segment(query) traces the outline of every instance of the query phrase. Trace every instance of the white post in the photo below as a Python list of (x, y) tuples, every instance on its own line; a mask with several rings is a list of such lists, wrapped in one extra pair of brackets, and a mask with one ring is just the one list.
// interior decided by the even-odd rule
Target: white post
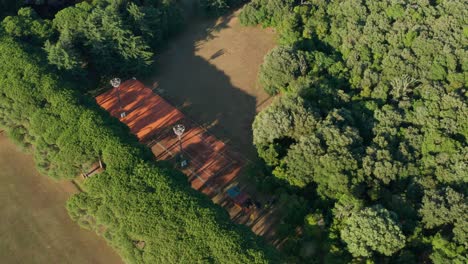
[(120, 89), (121, 79), (119, 78), (114, 78), (110, 80), (110, 84), (116, 89), (117, 93), (117, 96), (120, 112), (121, 110), (120, 117), (123, 118), (127, 115), (126, 114), (124, 111), (122, 112), (123, 107), (122, 107), (120, 95)]

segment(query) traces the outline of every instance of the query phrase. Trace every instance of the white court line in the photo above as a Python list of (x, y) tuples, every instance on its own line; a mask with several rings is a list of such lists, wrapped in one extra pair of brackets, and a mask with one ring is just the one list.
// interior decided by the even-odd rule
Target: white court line
[[(201, 176), (191, 169), (189, 168), (187, 168), (191, 174), (195, 175), (195, 177), (199, 179), (202, 183), (206, 183), (208, 181), (204, 179)], [(156, 142), (156, 146), (157, 145), (163, 149), (172, 156), (175, 157), (174, 153), (173, 153), (165, 147), (165, 146), (158, 142)], [(215, 195), (217, 195), (222, 192), (220, 189), (221, 188), (216, 188), (210, 187), (212, 186), (208, 184), (207, 188), (208, 187), (214, 190), (215, 191)], [(228, 168), (234, 164), (232, 161), (232, 159), (230, 159), (230, 163), (219, 171), (222, 171), (227, 168)], [(216, 175), (217, 174), (213, 175), (216, 176)], [(188, 156), (190, 156), (189, 154)]]

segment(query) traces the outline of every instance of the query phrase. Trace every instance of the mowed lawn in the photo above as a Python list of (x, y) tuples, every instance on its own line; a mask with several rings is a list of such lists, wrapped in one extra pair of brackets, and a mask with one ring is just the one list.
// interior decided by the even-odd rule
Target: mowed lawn
[(57, 183), (40, 174), (35, 170), (31, 156), (21, 152), (4, 135), (0, 135), (0, 263), (12, 264), (17, 263), (58, 263), (62, 264), (67, 263), (104, 263), (109, 264), (122, 262), (116, 252), (94, 233), (80, 228), (77, 224), (71, 221), (65, 209), (65, 203), (68, 197), (76, 190), (70, 182)]
[(167, 50), (156, 58), (156, 74), (152, 80), (155, 91), (160, 91), (162, 96), (181, 109), (185, 114), (206, 127), (215, 135), (245, 155), (250, 156), (256, 154), (252, 142), (251, 124), (257, 112), (267, 106), (271, 99), (257, 84), (257, 73), (266, 53), (275, 46), (275, 32), (271, 29), (263, 29), (259, 27), (244, 27), (240, 25), (237, 12), (224, 16), (219, 19), (202, 20), (190, 22), (184, 32), (172, 39)]

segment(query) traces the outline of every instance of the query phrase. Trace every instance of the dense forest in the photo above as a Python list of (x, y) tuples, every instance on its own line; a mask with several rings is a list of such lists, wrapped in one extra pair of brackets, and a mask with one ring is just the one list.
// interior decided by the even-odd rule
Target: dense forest
[(183, 13), (176, 1), (102, 1), (83, 2), (60, 10), (52, 20), (42, 17), (31, 6), (18, 9), (17, 15), (11, 15), (11, 10), (2, 10), (5, 17), (0, 26), (0, 129), (5, 129), (9, 137), (28, 151), (32, 151), (38, 168), (41, 173), (56, 179), (70, 179), (89, 169), (91, 165), (101, 159), (106, 167), (105, 172), (86, 180), (83, 185), (83, 192), (73, 196), (67, 203), (67, 208), (72, 219), (85, 228), (95, 231), (104, 237), (128, 263), (280, 263), (281, 256), (275, 249), (267, 245), (246, 227), (232, 223), (226, 211), (190, 187), (185, 176), (166, 163), (157, 163), (149, 149), (142, 145), (130, 134), (129, 129), (98, 107), (89, 93), (110, 76), (140, 76), (151, 66), (155, 53), (171, 34), (175, 34), (183, 25)]
[(468, 26), (468, 2), (464, 0), (444, 1), (417, 0), (413, 1), (319, 0), (253, 0), (242, 9), (240, 23), (275, 28), (278, 32), (278, 46), (266, 55), (258, 77), (259, 82), (270, 95), (279, 95), (269, 107), (257, 115), (253, 124), (254, 143), (264, 164), (263, 172), (256, 175), (259, 186), (273, 193), (285, 188), (291, 192), (299, 194), (308, 210), (297, 221), (299, 225), (283, 224), (290, 239), (285, 248), (293, 263), (341, 263), (345, 262), (388, 263), (468, 263), (467, 185), (468, 179), (468, 109), (467, 105), (468, 63)]

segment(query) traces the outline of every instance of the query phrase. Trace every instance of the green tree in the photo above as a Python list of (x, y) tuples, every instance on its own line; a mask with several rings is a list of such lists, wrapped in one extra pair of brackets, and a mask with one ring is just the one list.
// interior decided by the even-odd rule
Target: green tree
[(432, 239), (431, 244), (432, 242), (433, 252), (430, 257), (434, 264), (453, 263), (460, 264), (468, 262), (468, 257), (466, 249), (462, 246), (459, 246), (454, 243), (449, 241), (445, 238), (438, 232)]
[(375, 207), (366, 208), (354, 214), (346, 220), (345, 225), (341, 233), (341, 237), (347, 245), (349, 251), (356, 257), (371, 257), (374, 251), (375, 252), (388, 256), (390, 256), (405, 246), (405, 237), (401, 231), (396, 221), (394, 213), (391, 212), (380, 206), (373, 206)]
[[(68, 38), (67, 34), (77, 35), (84, 37), (83, 46), (89, 49), (90, 55), (93, 59), (92, 64), (104, 74), (110, 74), (109, 70), (123, 74), (129, 74), (144, 70), (152, 61), (152, 53), (148, 45), (141, 37), (133, 34), (124, 23), (118, 9), (112, 5), (105, 7), (98, 6), (88, 7), (86, 3), (82, 3), (84, 6), (69, 7), (72, 8), (79, 8), (81, 12), (87, 12), (86, 19), (73, 28), (64, 28), (64, 35)], [(68, 20), (73, 19), (68, 17), (61, 17), (61, 20)], [(86, 10), (91, 7), (91, 12)], [(54, 25), (59, 22), (54, 20)], [(113, 64), (112, 68), (106, 67)]]
[(51, 42), (47, 40), (45, 44), (44, 48), (47, 53), (49, 64), (56, 65), (58, 69), (71, 71), (73, 75), (80, 76), (84, 74), (83, 66), (85, 63), (78, 52), (74, 49), (72, 43), (64, 41), (57, 42), (56, 44), (51, 44)]
[(290, 0), (255, 0), (245, 5), (240, 15), (240, 20), (241, 24), (246, 25), (252, 25), (260, 23), (267, 27), (272, 26), (279, 26), (285, 17), (288, 16), (290, 9), (294, 6), (294, 1)]
[[(283, 170), (275, 170), (274, 174), (279, 177), (285, 177), (291, 184), (303, 187), (312, 182), (318, 183), (318, 193), (326, 197), (334, 198), (343, 194), (348, 193), (351, 187), (351, 179), (353, 175), (358, 168), (357, 162), (353, 156), (354, 147), (359, 144), (361, 140), (359, 135), (356, 130), (348, 126), (343, 127), (343, 134), (340, 128), (330, 122), (326, 119), (324, 122), (320, 122), (317, 126), (317, 130), (311, 130), (312, 134), (306, 137), (301, 137), (296, 144), (291, 145), (283, 162)], [(334, 115), (341, 117), (337, 112), (331, 112), (327, 119)]]
[(49, 62), (61, 69), (69, 70), (76, 76), (82, 76), (83, 68), (90, 71), (96, 72), (101, 76), (108, 76), (118, 74), (124, 76), (143, 74), (147, 72), (153, 61), (154, 50), (163, 44), (163, 40), (180, 28), (182, 17), (180, 9), (174, 1), (161, 1), (148, 2), (138, 5), (130, 1), (97, 1), (92, 3), (85, 2), (63, 9), (57, 13), (53, 21), (54, 28), (58, 31), (58, 38), (46, 42), (45, 48), (48, 53)]
[(431, 190), (426, 190), (422, 202), (422, 207), (419, 212), (422, 218), (422, 221), (428, 229), (443, 225), (456, 223), (459, 221), (463, 223), (465, 217), (468, 213), (468, 207), (466, 199), (462, 193), (457, 192), (449, 187), (447, 187), (437, 191)]
[(278, 98), (266, 109), (257, 116), (252, 126), (253, 132), (253, 143), (258, 147), (264, 146), (273, 142), (277, 139), (281, 139), (286, 137), (293, 138), (298, 138), (304, 135), (310, 134), (310, 132), (316, 125), (316, 117), (311, 109), (309, 109), (308, 104), (301, 98), (295, 95), (285, 95), (285, 96)]
[(294, 50), (293, 48), (281, 47), (277, 47), (270, 51), (265, 57), (259, 73), (259, 81), (260, 83), (268, 94), (273, 95), (287, 88), (288, 84), (295, 79), (307, 72), (308, 65), (305, 56), (302, 52)]
[(17, 16), (9, 16), (4, 19), (1, 24), (6, 33), (11, 36), (19, 39), (23, 41), (31, 43), (32, 42), (40, 45), (45, 40), (51, 37), (53, 33), (51, 23), (49, 20), (42, 20), (32, 8), (28, 7), (19, 9)]

